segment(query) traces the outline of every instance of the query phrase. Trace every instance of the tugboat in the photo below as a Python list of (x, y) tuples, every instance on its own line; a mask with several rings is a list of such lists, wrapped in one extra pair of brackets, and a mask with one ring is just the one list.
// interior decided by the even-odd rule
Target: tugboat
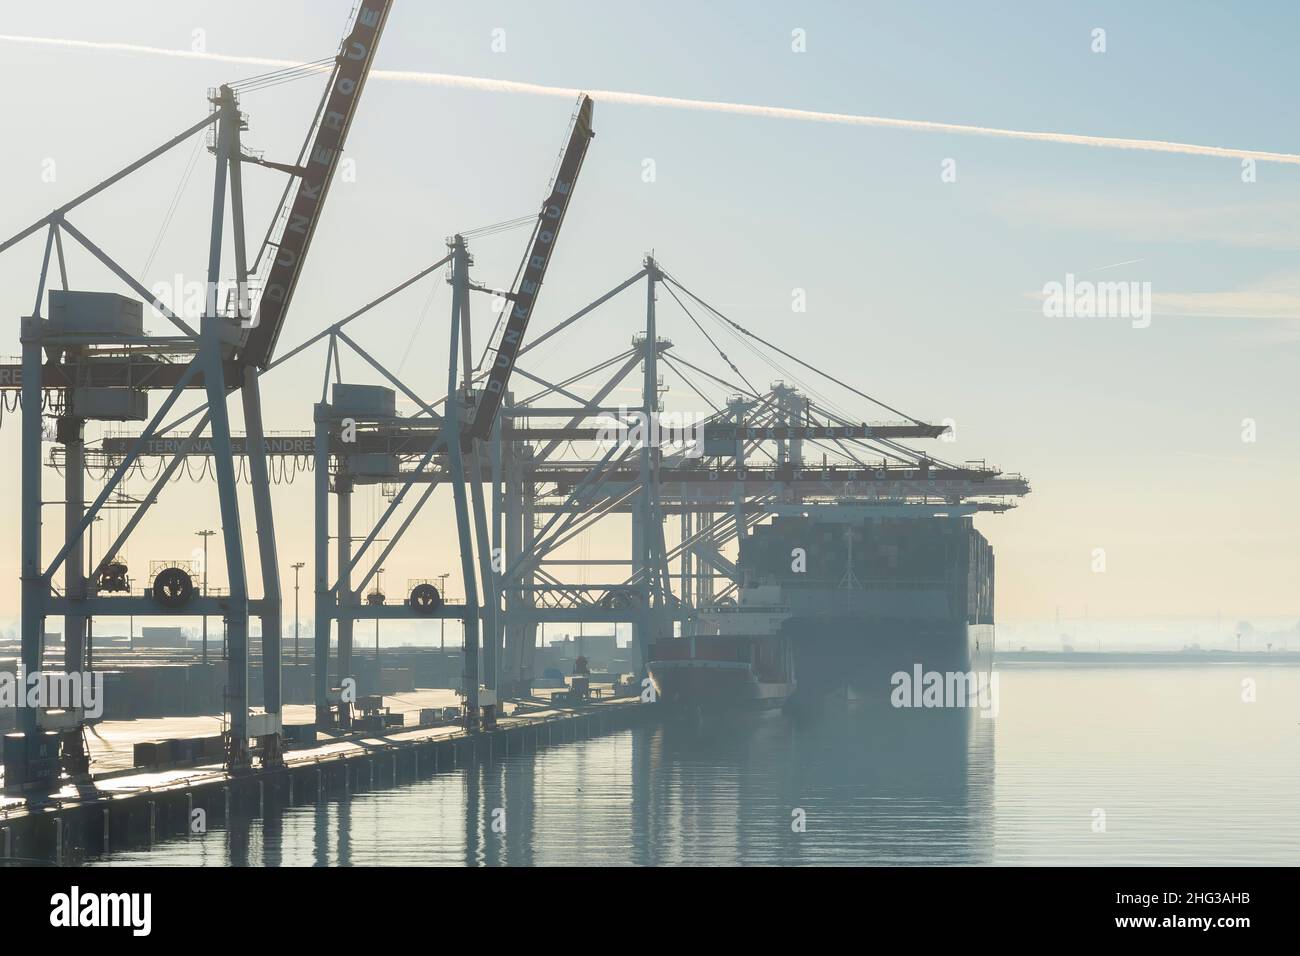
[(790, 610), (774, 602), (780, 591), (776, 586), (742, 589), (739, 605), (731, 598), (700, 612), (695, 634), (657, 641), (650, 648), (648, 671), (658, 699), (670, 710), (697, 721), (706, 715), (751, 713), (781, 709), (795, 691), (794, 653), (781, 628)]

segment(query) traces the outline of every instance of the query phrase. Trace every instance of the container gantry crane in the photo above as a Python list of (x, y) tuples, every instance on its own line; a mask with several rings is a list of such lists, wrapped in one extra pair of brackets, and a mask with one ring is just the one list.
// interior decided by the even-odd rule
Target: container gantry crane
[[(350, 669), (353, 620), (366, 616), (403, 617), (456, 616), (465, 627), (466, 727), (492, 726), (497, 714), (499, 571), (493, 564), (484, 490), (477, 476), (485, 466), (487, 444), (500, 433), (502, 403), (561, 230), (592, 136), (593, 101), (581, 96), (549, 192), (538, 213), (523, 258), (510, 289), (502, 294), (470, 281), (471, 258), (463, 235), (451, 238), (449, 255), (422, 272), (421, 277), (449, 262), (453, 287), (450, 350), (444, 414), (440, 417), (394, 375), (361, 351), (362, 357), (398, 390), (424, 407), (427, 416), (396, 421), (381, 412), (393, 403), (394, 390), (378, 386), (336, 385), (334, 402), (317, 404), (315, 411), (317, 588), (316, 593), (316, 708), (318, 728), (349, 722), (341, 689), (327, 684), (329, 622), (339, 621), (339, 678), (346, 678)], [(466, 597), (463, 607), (446, 608), (430, 581), (420, 581), (400, 607), (364, 607), (356, 598), (374, 573), (373, 568), (358, 585), (351, 574), (415, 482), (429, 485), (374, 563), (379, 567), (432, 491), (435, 454), (451, 480)], [(351, 550), (351, 493), (354, 482), (377, 479), (365, 471), (375, 460), (357, 444), (336, 440), (343, 421), (363, 426), (363, 435), (424, 435), (430, 439), (415, 470), (390, 477), (404, 479), (392, 502), (356, 551)], [(508, 307), (498, 338), (490, 344), (494, 357), (485, 386), (475, 394), (469, 337), (471, 291), (503, 295)], [(331, 453), (337, 463), (333, 489), (338, 499), (338, 579), (331, 585), (325, 572), (328, 559), (328, 468)], [(341, 329), (356, 313), (325, 332), (332, 338), (328, 360), (342, 344), (361, 350)], [(481, 643), (485, 681), (480, 683), (479, 660)], [(488, 640), (481, 642), (480, 615)], [(382, 409), (380, 414), (366, 414), (366, 407)]]
[[(233, 771), (250, 766), (250, 738), (259, 741), (263, 763), (278, 763), (281, 749), (281, 598), (258, 381), (279, 335), (393, 0), (362, 0), (351, 21), (298, 163), (276, 164), (245, 152), (241, 140), (247, 124), (236, 99), (236, 83), (213, 92), (209, 116), (0, 244), (0, 253), (44, 228), (47, 238), (33, 314), (22, 321), (22, 365), (0, 369), (0, 386), (22, 390), (22, 668), (27, 676), (40, 669), (45, 617), (60, 612), (65, 621), (65, 670), (80, 671), (86, 665), (88, 620), (100, 615), (221, 615), (228, 623), (228, 666), (224, 696), (229, 717), (226, 761)], [(68, 220), (84, 203), (204, 129), (212, 130), (211, 148), (216, 157), (205, 305), (196, 330)], [(204, 429), (210, 427), (229, 586), (228, 596), (198, 595), (186, 584), (184, 568), (164, 567), (154, 588), (135, 594), (116, 556)], [(6, 788), (49, 789), (57, 779), (60, 758), (79, 774), (87, 770), (80, 744), (82, 715), (50, 715), (31, 709), (22, 716), (23, 745), (6, 750)], [(151, 439), (193, 419), (198, 421), (151, 489), (87, 576), (83, 536)], [(42, 424), (47, 391), (58, 416), (57, 439), (66, 449), (64, 543), (51, 563), (43, 567), (41, 541)], [(251, 447), (248, 455), (263, 588), (260, 600), (248, 596), (227, 397), (239, 390)], [(247, 264), (242, 171), (250, 163), (290, 173), (289, 185), (253, 269)], [(88, 421), (148, 421), (88, 509), (84, 497), (84, 423)], [(177, 328), (179, 336), (145, 335), (141, 303), (111, 293), (71, 291), (62, 242), (66, 233)], [(250, 714), (248, 696), (248, 619), (251, 612), (261, 617), (264, 676), (264, 713)], [(234, 310), (219, 301), (228, 193), (238, 300)], [(185, 389), (204, 388), (206, 403), (167, 427), (162, 424)], [(255, 314), (246, 298), (251, 273), (269, 253), (267, 277)], [(54, 252), (62, 289), (51, 289), (48, 320), (41, 313)], [(149, 391), (166, 392), (162, 405), (149, 416)], [(56, 592), (53, 576), (63, 569), (63, 593)]]

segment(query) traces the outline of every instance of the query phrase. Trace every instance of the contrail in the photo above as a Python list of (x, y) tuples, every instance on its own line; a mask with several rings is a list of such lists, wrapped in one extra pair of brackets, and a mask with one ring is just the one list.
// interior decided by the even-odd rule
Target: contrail
[(1082, 274), (1091, 274), (1097, 272), (1104, 271), (1126, 265), (1133, 264), (1145, 261), (1145, 258), (1136, 258), (1102, 266), (1088, 271)]
[[(688, 110), (797, 121), (956, 134), (1124, 150), (1166, 153), (1300, 165), (1300, 155), (1165, 141), (1012, 129), (862, 115), (674, 97), (618, 91), (587, 90), (469, 76), (415, 71), (372, 70), (371, 75), (376, 80), (487, 92), (572, 98), (584, 91), (598, 102)], [(27, 44), (157, 56), (276, 68), (301, 67), (300, 63), (289, 60), (169, 49), (133, 44), (0, 34), (0, 41)]]

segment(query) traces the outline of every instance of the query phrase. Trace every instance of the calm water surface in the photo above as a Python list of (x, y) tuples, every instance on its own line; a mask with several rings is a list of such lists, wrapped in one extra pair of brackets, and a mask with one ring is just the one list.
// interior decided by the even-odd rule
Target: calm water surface
[[(999, 715), (994, 719), (940, 711), (838, 712), (798, 724), (776, 714), (744, 726), (692, 732), (670, 725), (647, 727), (513, 757), (428, 779), (285, 810), (209, 832), (91, 861), (92, 865), (417, 865), (878, 864), (1297, 864), (1300, 849), (1300, 668), (1228, 665), (1133, 668), (1007, 667), (1000, 671)], [(1254, 681), (1254, 703), (1242, 701), (1245, 680)]]

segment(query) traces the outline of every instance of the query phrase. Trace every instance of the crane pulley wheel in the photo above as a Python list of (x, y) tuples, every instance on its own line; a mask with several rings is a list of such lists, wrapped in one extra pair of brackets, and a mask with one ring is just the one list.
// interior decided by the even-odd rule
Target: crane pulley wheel
[(154, 599), (163, 606), (171, 608), (180, 607), (188, 603), (194, 595), (194, 587), (192, 578), (188, 571), (178, 567), (166, 567), (155, 576), (152, 591)]
[(424, 614), (434, 614), (443, 604), (442, 598), (437, 588), (430, 583), (422, 583), (415, 586), (411, 592), (408, 605), (417, 613)]

